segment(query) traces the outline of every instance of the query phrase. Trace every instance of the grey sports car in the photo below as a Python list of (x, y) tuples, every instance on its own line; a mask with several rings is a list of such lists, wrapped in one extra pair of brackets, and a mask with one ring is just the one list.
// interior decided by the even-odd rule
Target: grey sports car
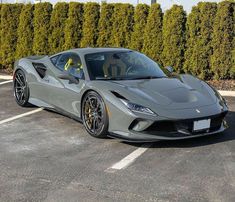
[(205, 82), (191, 75), (186, 74), (178, 75), (173, 72), (171, 67), (163, 68), (158, 64), (143, 54), (128, 49), (118, 48), (86, 48), (82, 49), (74, 49), (66, 51), (50, 56), (33, 56), (21, 59), (15, 62), (14, 77), (14, 93), (16, 101), (20, 106), (26, 106), (30, 103), (37, 106), (56, 111), (60, 113), (73, 118), (82, 122), (90, 135), (100, 138), (107, 136), (118, 138), (128, 141), (139, 142), (149, 142), (159, 140), (170, 140), (183, 139), (219, 133), (225, 130), (227, 126), (225, 119), (228, 109), (226, 102), (219, 93)]

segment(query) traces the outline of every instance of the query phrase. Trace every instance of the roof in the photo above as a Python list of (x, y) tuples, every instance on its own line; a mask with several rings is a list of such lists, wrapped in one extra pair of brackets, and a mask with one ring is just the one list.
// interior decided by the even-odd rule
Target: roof
[(69, 51), (76, 52), (80, 54), (88, 54), (102, 52), (116, 51), (120, 51), (127, 50), (127, 51), (130, 49), (122, 48), (76, 48), (78, 49), (67, 50)]

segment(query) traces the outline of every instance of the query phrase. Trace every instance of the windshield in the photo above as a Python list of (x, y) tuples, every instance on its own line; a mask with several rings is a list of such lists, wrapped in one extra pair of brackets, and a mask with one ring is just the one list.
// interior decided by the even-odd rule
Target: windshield
[(163, 71), (158, 64), (143, 54), (133, 51), (117, 51), (113, 52), (107, 52), (88, 54), (85, 57), (86, 62), (90, 76), (91, 80), (118, 80), (139, 79), (149, 79), (167, 77), (166, 72)]

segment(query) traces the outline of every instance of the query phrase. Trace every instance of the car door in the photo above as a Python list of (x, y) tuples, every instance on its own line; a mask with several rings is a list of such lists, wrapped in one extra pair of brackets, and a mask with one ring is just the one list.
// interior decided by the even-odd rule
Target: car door
[[(51, 58), (51, 60), (54, 65), (54, 78), (52, 78), (56, 80), (62, 85), (55, 85), (51, 86), (51, 90), (50, 103), (51, 103), (59, 109), (74, 115), (80, 117), (80, 107), (81, 93), (80, 93), (84, 85), (85, 81), (82, 63), (80, 58), (78, 54), (71, 52), (67, 53), (65, 53), (61, 54), (58, 58)], [(78, 82), (79, 83), (72, 83), (71, 81), (64, 79), (59, 78), (61, 74), (65, 74), (66, 73), (70, 75), (75, 78)]]

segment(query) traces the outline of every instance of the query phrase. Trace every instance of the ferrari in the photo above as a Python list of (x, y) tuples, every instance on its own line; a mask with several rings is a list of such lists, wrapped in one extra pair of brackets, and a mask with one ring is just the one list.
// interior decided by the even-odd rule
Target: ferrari
[(223, 132), (228, 126), (225, 119), (228, 109), (225, 99), (218, 92), (218, 91), (205, 82), (189, 74), (179, 74), (175, 73), (172, 67), (163, 67), (145, 55), (139, 52), (122, 48), (80, 48), (62, 52), (49, 56), (31, 56), (15, 61), (13, 78), (15, 99), (19, 106), (25, 107), (30, 104), (60, 113), (64, 115), (82, 122), (87, 132), (91, 135), (98, 138), (103, 138), (107, 136), (133, 142), (151, 142), (161, 140), (173, 140), (191, 138), (215, 134)]

